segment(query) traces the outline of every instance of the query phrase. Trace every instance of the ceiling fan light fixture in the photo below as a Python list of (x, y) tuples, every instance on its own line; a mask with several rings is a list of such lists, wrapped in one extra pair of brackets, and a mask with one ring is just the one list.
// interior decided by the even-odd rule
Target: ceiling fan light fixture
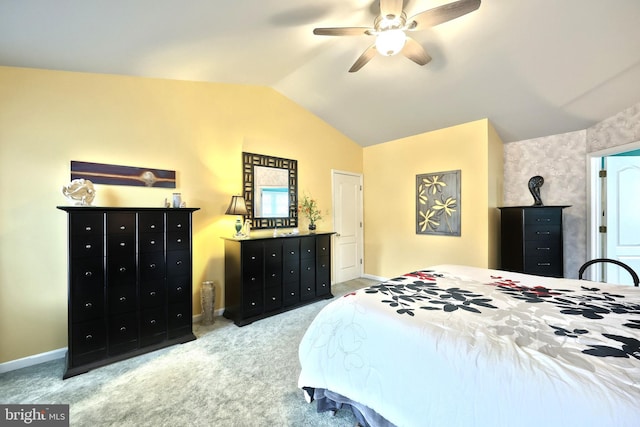
[(383, 31), (377, 35), (375, 45), (377, 50), (381, 55), (388, 56), (392, 56), (398, 54), (404, 46), (406, 41), (406, 35), (403, 30), (397, 29), (393, 29), (389, 30)]

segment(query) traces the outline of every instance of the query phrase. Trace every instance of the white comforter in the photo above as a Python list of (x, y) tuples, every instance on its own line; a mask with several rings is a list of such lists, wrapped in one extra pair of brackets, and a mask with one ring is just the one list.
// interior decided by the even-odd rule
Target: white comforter
[(330, 390), (369, 407), (397, 426), (489, 426), (493, 427), (544, 426), (640, 426), (640, 288), (574, 280), (549, 278), (460, 266), (442, 265), (404, 276), (341, 297), (324, 308), (309, 327), (299, 347), (301, 370), (298, 386)]

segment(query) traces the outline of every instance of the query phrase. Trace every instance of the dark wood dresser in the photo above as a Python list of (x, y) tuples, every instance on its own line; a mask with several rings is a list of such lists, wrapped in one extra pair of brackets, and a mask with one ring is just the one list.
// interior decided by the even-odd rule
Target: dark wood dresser
[(236, 325), (243, 326), (258, 320), (322, 299), (332, 298), (331, 289), (331, 233), (319, 233), (277, 237), (253, 238), (240, 240), (225, 238), (225, 307), (224, 316), (234, 321)]
[(67, 368), (63, 378), (67, 378), (107, 364), (168, 346), (193, 340), (192, 325), (192, 213), (199, 208), (119, 208), (58, 206), (68, 214), (68, 337)]
[(570, 206), (517, 206), (515, 207), (501, 207), (501, 260), (501, 269), (511, 271), (544, 276), (563, 277), (563, 209)]

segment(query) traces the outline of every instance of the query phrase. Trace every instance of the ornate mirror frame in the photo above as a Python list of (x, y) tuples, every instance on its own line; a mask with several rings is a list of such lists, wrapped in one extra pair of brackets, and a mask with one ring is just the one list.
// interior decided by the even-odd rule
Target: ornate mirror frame
[[(278, 227), (297, 227), (298, 223), (297, 175), (297, 161), (293, 160), (251, 153), (243, 152), (243, 191), (248, 213), (244, 218), (251, 220), (252, 228), (259, 229), (266, 229)], [(289, 216), (278, 218), (262, 218), (254, 216), (254, 196), (255, 180), (254, 167), (256, 166), (284, 169), (288, 171)]]

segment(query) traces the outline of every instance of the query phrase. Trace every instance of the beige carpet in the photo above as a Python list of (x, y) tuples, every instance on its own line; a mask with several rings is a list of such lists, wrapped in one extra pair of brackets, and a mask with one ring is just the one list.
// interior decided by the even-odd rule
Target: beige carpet
[[(70, 404), (70, 420), (72, 426), (281, 426), (355, 426), (355, 419), (349, 411), (339, 411), (334, 418), (327, 413), (316, 413), (315, 404), (307, 404), (297, 386), (299, 367), (297, 351), (300, 340), (309, 324), (322, 307), (332, 300), (327, 300), (303, 307), (239, 328), (226, 319), (218, 317), (212, 326), (193, 325), (197, 340), (106, 366), (63, 381), (64, 360), (60, 359), (0, 375), (0, 403), (57, 404)], [(333, 285), (333, 293), (337, 296), (376, 283), (365, 278)]]

